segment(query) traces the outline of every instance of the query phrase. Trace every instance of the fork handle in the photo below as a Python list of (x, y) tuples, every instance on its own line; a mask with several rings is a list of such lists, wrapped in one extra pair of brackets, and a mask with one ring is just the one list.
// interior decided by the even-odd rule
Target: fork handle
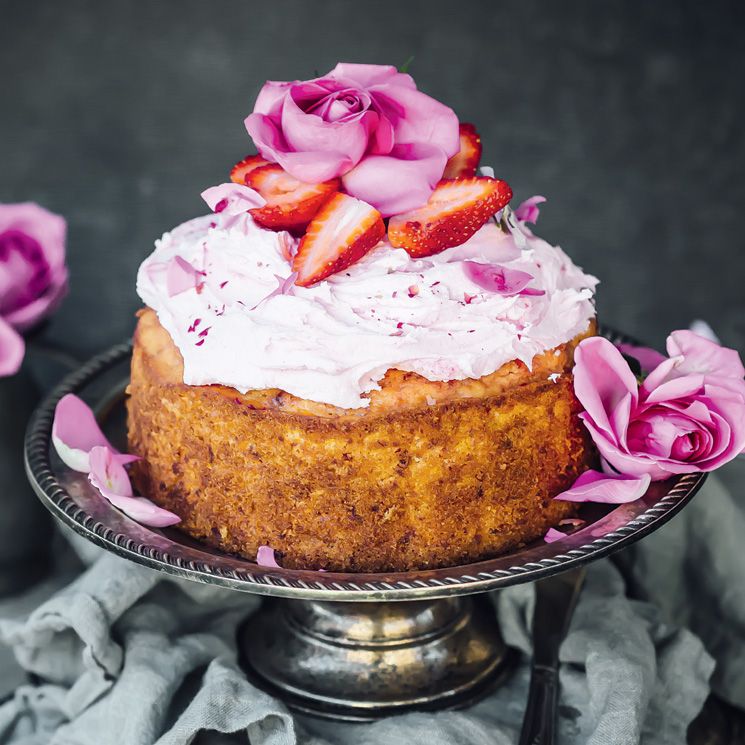
[(534, 666), (531, 673), (528, 700), (523, 720), (519, 745), (554, 745), (555, 735), (558, 694), (558, 670), (552, 667)]

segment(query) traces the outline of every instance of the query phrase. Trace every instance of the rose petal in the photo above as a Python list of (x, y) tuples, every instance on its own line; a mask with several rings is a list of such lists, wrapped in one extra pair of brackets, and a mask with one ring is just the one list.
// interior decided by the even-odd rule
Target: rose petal
[(705, 380), (704, 375), (698, 374), (690, 374), (681, 377), (677, 377), (670, 379), (664, 381), (655, 386), (649, 387), (646, 380), (642, 387), (642, 397), (645, 403), (650, 404), (688, 396), (692, 395), (702, 390)]
[(544, 537), (545, 543), (552, 543), (567, 537), (567, 534), (553, 528), (549, 528), (547, 532)]
[(213, 186), (203, 191), (201, 195), (204, 200), (213, 211), (233, 215), (242, 215), (250, 209), (264, 206), (267, 202), (259, 193), (249, 187), (231, 182)]
[(745, 369), (739, 354), (736, 350), (724, 347), (689, 330), (680, 330), (672, 332), (667, 341), (667, 349), (670, 357), (682, 357), (682, 361), (676, 366), (676, 373), (681, 374), (696, 373), (741, 379), (745, 376)]
[(254, 306), (250, 310), (254, 310), (273, 297), (283, 295), (294, 295), (295, 289), (295, 281), (298, 275), (298, 272), (292, 272), (288, 277), (284, 278), (278, 275), (275, 275), (278, 285), (275, 289), (262, 299)]
[(195, 269), (191, 263), (179, 256), (174, 256), (168, 263), (166, 269), (166, 288), (169, 298), (188, 290), (194, 289), (203, 273)]
[(540, 211), (537, 205), (547, 201), (545, 197), (540, 195), (536, 195), (524, 201), (514, 210), (514, 214), (517, 219), (523, 222), (534, 224), (536, 223), (540, 215)]
[(256, 561), (259, 566), (274, 568), (281, 568), (279, 564), (277, 563), (274, 550), (268, 546), (259, 546), (257, 553)]
[(109, 448), (102, 446), (95, 446), (90, 453), (90, 465), (91, 469), (88, 477), (91, 484), (115, 507), (123, 512), (136, 521), (145, 525), (156, 527), (164, 527), (180, 522), (180, 518), (176, 515), (159, 507), (145, 498), (132, 496), (132, 487), (127, 472)]
[(338, 63), (335, 67), (327, 76), (337, 79), (351, 80), (360, 86), (365, 87), (386, 83), (416, 89), (415, 84), (411, 76), (405, 73), (400, 73), (394, 66), (369, 64), (349, 63)]
[[(36, 295), (4, 313), (5, 320), (18, 331), (23, 331), (34, 325), (57, 306), (67, 291), (67, 271), (65, 264), (66, 221), (61, 217), (32, 202), (13, 204), (0, 204), (0, 234), (14, 231), (27, 236), (39, 246), (46, 271), (46, 287), (35, 290)], [(0, 298), (6, 298), (8, 289), (14, 290), (17, 294), (19, 278), (16, 271), (12, 272), (15, 276), (6, 275), (3, 271), (3, 262), (0, 262)]]
[(303, 83), (291, 88), (282, 108), (281, 121), (282, 133), (287, 151), (274, 147), (277, 160), (289, 173), (302, 180), (307, 180), (307, 172), (293, 173), (295, 164), (291, 158), (284, 163), (286, 153), (333, 153), (338, 156), (340, 163), (339, 169), (333, 176), (340, 176), (359, 162), (367, 148), (369, 138), (378, 126), (379, 114), (369, 109), (369, 95), (362, 93), (368, 101), (367, 107), (341, 121), (334, 122), (332, 126), (318, 115), (304, 112), (297, 104), (297, 97), (303, 93)]
[(78, 397), (73, 394), (67, 394), (60, 399), (56, 406), (52, 428), (52, 440), (59, 456), (68, 467), (81, 472), (86, 472), (90, 471), (89, 454), (95, 446), (102, 446), (115, 451), (113, 447), (102, 432), (91, 409)]
[(19, 333), (9, 324), (4, 319), (0, 317), (0, 377), (4, 377), (13, 375), (19, 370), (23, 360), (25, 351), (25, 344), (23, 339)]
[(530, 289), (525, 286), (535, 278), (530, 273), (515, 269), (511, 269), (497, 264), (488, 264), (472, 261), (463, 261), (463, 270), (468, 279), (481, 288), (504, 296), (512, 296), (522, 294), (545, 294), (544, 290)]
[(652, 480), (648, 474), (637, 477), (625, 475), (609, 475), (593, 470), (589, 470), (582, 473), (570, 489), (556, 496), (557, 500), (577, 502), (590, 502), (620, 504), (632, 502), (644, 496)]
[(67, 394), (60, 399), (56, 405), (52, 428), (52, 442), (61, 460), (71, 469), (86, 473), (90, 471), (89, 453), (96, 446), (106, 447), (113, 453), (116, 461), (120, 464), (126, 464), (139, 460), (138, 456), (119, 453), (110, 443), (100, 429), (92, 411), (81, 399), (73, 394)]
[(602, 337), (591, 337), (582, 341), (575, 351), (574, 390), (586, 413), (599, 430), (614, 444), (619, 444), (617, 428), (619, 424), (618, 419), (611, 423), (611, 415), (628, 395), (630, 399), (628, 405), (632, 408), (636, 405), (638, 398), (638, 388), (636, 379), (622, 355), (610, 341)]
[(279, 163), (287, 172), (302, 181), (309, 183), (319, 183), (346, 173), (355, 163), (345, 154), (334, 151), (328, 152), (295, 152), (290, 149), (276, 124), (268, 116), (258, 113), (252, 113), (245, 120), (244, 124), (261, 155), (268, 160)]
[[(419, 91), (414, 87), (410, 87), (381, 83), (368, 88), (376, 108), (393, 126), (395, 143), (428, 145), (444, 152), (446, 160), (460, 151), (459, 121), (453, 110), (435, 99)], [(441, 178), (444, 171), (444, 165), (437, 177)]]
[(402, 213), (425, 205), (440, 180), (448, 157), (443, 150), (428, 144), (407, 144), (394, 146), (388, 155), (369, 155), (342, 177), (346, 192), (378, 209), (384, 217)]
[(639, 346), (628, 344), (617, 344), (617, 348), (626, 356), (632, 357), (638, 361), (644, 373), (650, 372), (667, 359), (663, 354), (649, 347)]

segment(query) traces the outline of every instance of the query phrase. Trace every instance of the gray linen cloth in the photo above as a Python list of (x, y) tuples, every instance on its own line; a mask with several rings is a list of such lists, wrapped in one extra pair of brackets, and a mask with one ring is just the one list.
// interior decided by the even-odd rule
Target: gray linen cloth
[[(348, 743), (378, 745), (385, 743), (484, 745), (515, 743), (527, 697), (529, 636), (534, 591), (530, 585), (512, 587), (492, 595), (506, 641), (523, 652), (521, 663), (506, 683), (490, 696), (467, 710), (408, 714), (365, 725), (331, 723), (291, 714), (282, 703), (251, 686), (236, 663), (235, 628), (261, 601), (251, 596), (169, 578), (110, 555), (97, 553), (87, 571), (24, 617), (0, 619), (0, 639), (12, 648), (19, 665), (34, 676), (34, 682), (20, 685), (0, 709), (0, 742), (16, 745), (131, 745), (236, 742), (264, 745)], [(616, 564), (606, 559), (592, 565), (562, 652), (559, 743), (677, 745), (684, 743), (687, 726), (700, 710), (711, 686), (733, 704), (745, 707), (745, 566), (741, 548), (745, 527), (745, 500), (727, 490), (717, 478), (711, 478), (698, 497), (667, 526), (626, 552)]]

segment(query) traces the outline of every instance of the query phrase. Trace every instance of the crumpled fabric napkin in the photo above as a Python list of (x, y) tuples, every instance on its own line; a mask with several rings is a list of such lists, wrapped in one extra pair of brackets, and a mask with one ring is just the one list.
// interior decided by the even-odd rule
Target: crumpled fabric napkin
[[(366, 725), (339, 724), (292, 715), (282, 703), (252, 686), (238, 667), (235, 635), (238, 624), (260, 604), (256, 597), (171, 578), (107, 554), (100, 554), (85, 573), (22, 619), (0, 619), (0, 639), (12, 647), (20, 666), (37, 677), (38, 683), (21, 686), (0, 708), (0, 742), (16, 745), (172, 745), (195, 742), (249, 742), (253, 745), (301, 745), (409, 743), (427, 745), (474, 745), (516, 742), (527, 695), (533, 587), (515, 586), (492, 595), (506, 641), (523, 652), (521, 663), (507, 682), (493, 694), (467, 710), (409, 714)], [(718, 660), (713, 680), (716, 690), (735, 705), (745, 706), (745, 566), (738, 545), (745, 523), (745, 507), (713, 477), (694, 501), (667, 526), (626, 552), (617, 566), (609, 560), (593, 563), (562, 650), (559, 738), (560, 744), (615, 745), (679, 745), (709, 692), (714, 660), (686, 624), (695, 629)], [(627, 582), (632, 592), (644, 600), (627, 596)]]

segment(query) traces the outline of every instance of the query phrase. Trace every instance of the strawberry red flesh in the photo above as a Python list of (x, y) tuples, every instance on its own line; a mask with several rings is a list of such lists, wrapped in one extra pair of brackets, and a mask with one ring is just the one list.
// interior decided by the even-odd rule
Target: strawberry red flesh
[(367, 203), (342, 193), (336, 193), (323, 205), (309, 225), (301, 241), (293, 261), (293, 271), (298, 273), (296, 284), (305, 287), (310, 286), (346, 268), (358, 260), (382, 240), (385, 234), (385, 227), (380, 212)]
[(241, 161), (233, 166), (230, 173), (231, 181), (241, 185), (246, 185), (246, 176), (252, 171), (259, 167), (270, 164), (269, 162), (259, 155), (249, 155)]
[(439, 183), (425, 206), (391, 218), (388, 227), (388, 239), (392, 246), (404, 248), (412, 257), (421, 257), (438, 253), (444, 249), (464, 243), (498, 211), (508, 203), (512, 196), (512, 190), (506, 182), (488, 177), (478, 177), (465, 179), (444, 180)]
[(316, 184), (308, 184), (293, 177), (276, 164), (259, 166), (246, 175), (246, 185), (257, 191), (268, 203), (262, 207), (251, 209), (250, 213), (256, 222), (265, 227), (277, 230), (286, 230), (298, 233), (303, 231), (321, 207), (340, 187), (340, 181), (336, 179)]
[(460, 151), (447, 161), (443, 177), (444, 179), (467, 178), (474, 177), (481, 158), (482, 150), (481, 138), (472, 123), (460, 123), (459, 131), (460, 137)]

